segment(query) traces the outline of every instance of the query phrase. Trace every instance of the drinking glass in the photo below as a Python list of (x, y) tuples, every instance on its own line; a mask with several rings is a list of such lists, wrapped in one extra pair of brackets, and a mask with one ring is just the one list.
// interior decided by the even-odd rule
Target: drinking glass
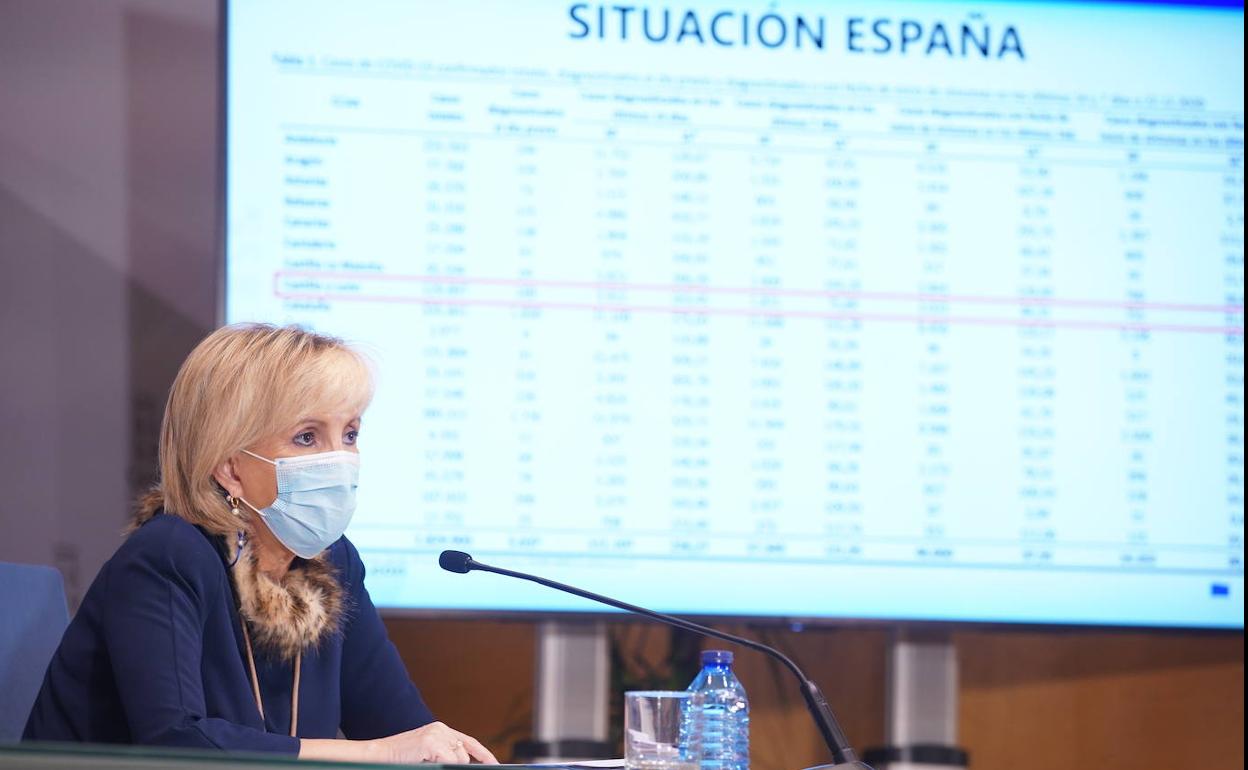
[(690, 711), (693, 701), (693, 694), (685, 691), (630, 691), (625, 694), (625, 767), (629, 770), (699, 770), (697, 758), (701, 747), (700, 723)]

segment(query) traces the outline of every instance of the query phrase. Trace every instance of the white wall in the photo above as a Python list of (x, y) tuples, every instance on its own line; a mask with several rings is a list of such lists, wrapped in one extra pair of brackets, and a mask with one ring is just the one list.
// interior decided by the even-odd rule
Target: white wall
[(216, 277), (217, 6), (215, 0), (172, 3), (130, 0), (0, 0), (0, 553), (0, 560), (54, 564), (63, 571), (73, 603), (118, 544), (135, 489), (153, 480), (156, 432), (165, 392), (182, 356), (215, 323)]

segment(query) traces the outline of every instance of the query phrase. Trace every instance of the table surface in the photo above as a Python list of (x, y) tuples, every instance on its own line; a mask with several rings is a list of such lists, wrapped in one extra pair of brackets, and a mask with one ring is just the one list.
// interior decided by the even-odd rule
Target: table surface
[[(221, 770), (225, 768), (282, 768), (297, 765), (300, 770), (315, 768), (358, 768), (393, 769), (395, 765), (300, 760), (292, 756), (265, 754), (189, 750), (116, 745), (48, 743), (0, 744), (0, 770), (21, 768), (25, 770), (110, 770), (128, 768), (139, 770)], [(441, 768), (465, 768), (482, 766), (421, 764), (422, 770), (437, 770)], [(513, 768), (538, 766), (506, 765)], [(575, 763), (561, 767), (576, 768)], [(549, 764), (540, 767), (552, 768)]]

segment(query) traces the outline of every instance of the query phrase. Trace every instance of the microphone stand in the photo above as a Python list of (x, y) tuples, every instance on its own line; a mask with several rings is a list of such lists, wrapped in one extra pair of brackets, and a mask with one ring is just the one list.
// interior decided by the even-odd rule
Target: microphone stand
[(464, 552), (444, 551), (439, 561), (444, 569), (461, 574), (476, 570), (524, 580), (646, 617), (696, 633), (730, 642), (761, 652), (778, 660), (799, 680), (801, 693), (810, 714), (832, 754), (835, 764), (817, 766), (807, 770), (872, 770), (869, 766), (859, 760), (838, 723), (825, 697), (816, 683), (804, 674), (794, 661), (781, 652), (761, 643), (672, 616), (534, 575), (515, 571), (478, 562)]

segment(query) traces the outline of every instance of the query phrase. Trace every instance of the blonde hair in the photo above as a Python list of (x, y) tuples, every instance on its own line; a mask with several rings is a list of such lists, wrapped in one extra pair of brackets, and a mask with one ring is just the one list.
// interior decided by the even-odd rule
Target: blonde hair
[(239, 526), (213, 476), (214, 470), (235, 453), (297, 423), (302, 418), (319, 411), (363, 411), (372, 399), (373, 379), (368, 359), (341, 340), (296, 327), (265, 324), (236, 324), (217, 329), (198, 344), (183, 363), (172, 385), (162, 423), (159, 447), (160, 482), (139, 499), (132, 529), (141, 525), (161, 508), (215, 534), (232, 534)]

